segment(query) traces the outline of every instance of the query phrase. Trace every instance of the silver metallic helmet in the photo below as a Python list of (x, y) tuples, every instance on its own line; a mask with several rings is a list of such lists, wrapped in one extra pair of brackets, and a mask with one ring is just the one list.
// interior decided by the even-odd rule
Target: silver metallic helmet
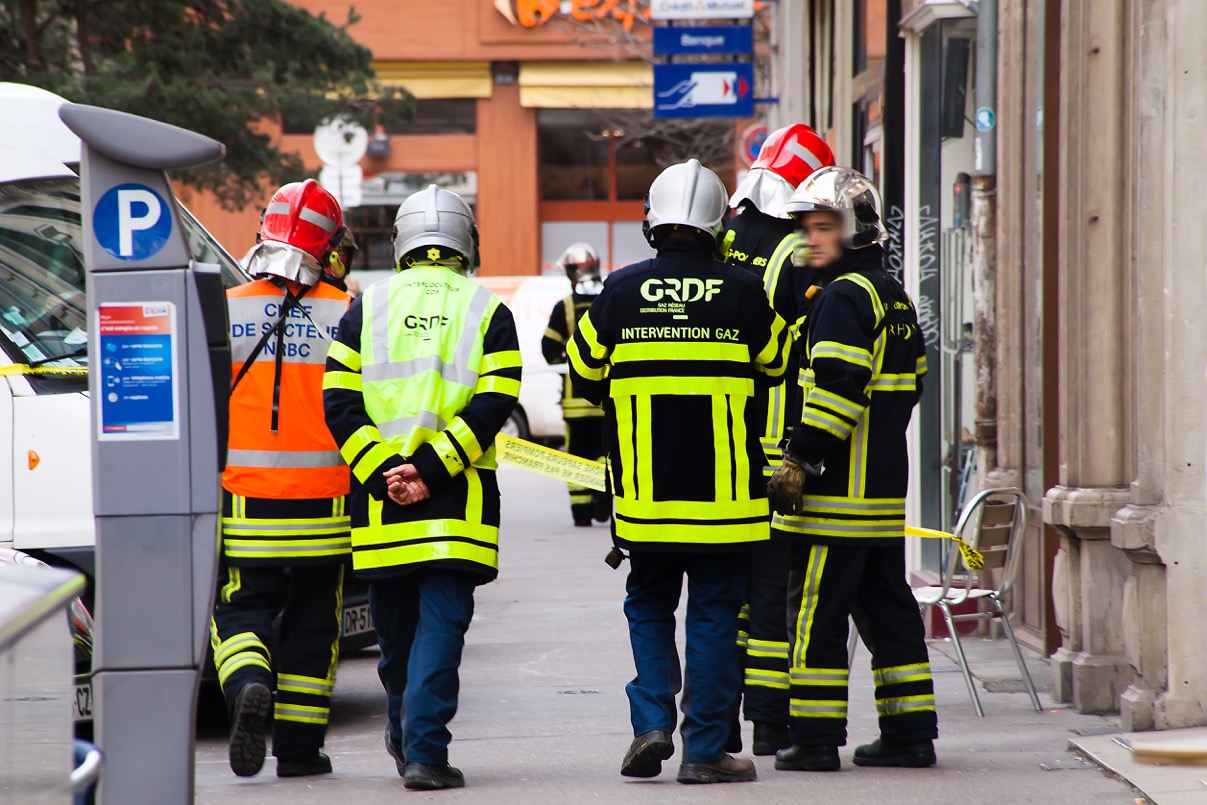
[(600, 281), (600, 259), (595, 249), (589, 244), (585, 242), (576, 242), (567, 247), (556, 263), (566, 274), (572, 285), (587, 281)]
[(806, 212), (827, 211), (837, 213), (843, 222), (843, 245), (849, 249), (858, 249), (882, 243), (887, 237), (883, 222), (881, 196), (874, 183), (853, 169), (832, 166), (816, 171), (802, 182), (784, 208), (785, 212), (797, 218)]
[(478, 265), (478, 234), (474, 215), (469, 205), (456, 193), (430, 185), (425, 189), (413, 194), (402, 203), (397, 212), (393, 232), (394, 257), (397, 265), (402, 268), (417, 262), (402, 262), (409, 256), (418, 254), (412, 260), (434, 264), (443, 264), (455, 257), (460, 259), (468, 273)]
[(669, 166), (654, 180), (646, 197), (646, 214), (649, 236), (659, 227), (671, 225), (689, 226), (716, 236), (720, 233), (728, 208), (728, 192), (718, 176), (694, 158), (686, 162)]
[(257, 278), (275, 276), (290, 280), (305, 286), (313, 286), (323, 277), (323, 268), (313, 255), (301, 249), (279, 241), (265, 240), (253, 246), (240, 262), (249, 275)]

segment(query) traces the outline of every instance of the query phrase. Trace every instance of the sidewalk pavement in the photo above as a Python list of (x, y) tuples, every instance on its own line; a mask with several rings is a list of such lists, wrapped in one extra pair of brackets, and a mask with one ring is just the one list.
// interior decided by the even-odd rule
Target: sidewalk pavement
[(1132, 746), (1156, 747), (1164, 744), (1192, 750), (1207, 758), (1207, 727), (1155, 732), (1106, 734), (1097, 736), (1074, 736), (1070, 741), (1070, 747), (1101, 767), (1116, 774), (1142, 793), (1148, 801), (1156, 805), (1202, 805), (1207, 802), (1207, 767), (1200, 765), (1155, 765), (1138, 761), (1133, 757)]
[[(625, 573), (612, 571), (601, 562), (610, 544), (605, 527), (572, 528), (564, 485), (507, 467), (499, 474), (504, 498), (501, 580), (480, 588), (462, 666), (461, 710), (452, 725), (451, 761), (466, 773), (467, 788), (435, 793), (406, 792), (382, 746), (385, 701), (375, 672), (376, 650), (359, 652), (341, 661), (326, 749), (334, 761), (333, 776), (277, 780), (271, 758), (257, 778), (236, 778), (227, 767), (225, 727), (210, 713), (201, 718), (197, 748), (196, 801), (200, 803), (357, 803), (440, 801), (500, 805), (515, 803), (809, 803), (951, 803), (1136, 804), (1137, 792), (1067, 751), (1071, 731), (1095, 732), (1112, 727), (1107, 719), (1067, 711), (1041, 693), (1046, 710), (1034, 712), (1004, 641), (965, 640), (972, 671), (979, 677), (986, 718), (977, 718), (947, 640), (930, 643), (940, 727), (938, 767), (920, 770), (855, 768), (849, 761), (856, 745), (876, 738), (877, 726), (868, 656), (861, 646), (851, 678), (850, 743), (842, 750), (843, 768), (839, 773), (815, 774), (775, 771), (772, 758), (757, 758), (758, 783), (683, 787), (674, 781), (679, 754), (666, 763), (661, 777), (646, 782), (622, 778), (617, 771), (632, 736), (624, 684), (634, 675), (622, 607)], [(1034, 680), (1043, 689), (1050, 678), (1042, 659), (1030, 657)]]

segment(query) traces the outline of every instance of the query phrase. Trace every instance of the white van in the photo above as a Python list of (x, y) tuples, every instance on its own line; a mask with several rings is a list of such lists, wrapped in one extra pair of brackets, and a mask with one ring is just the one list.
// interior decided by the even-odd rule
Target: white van
[[(63, 98), (30, 86), (0, 82), (0, 547), (15, 548), (50, 564), (78, 569), (92, 579), (95, 571), (90, 446), (90, 410), (87, 387), (87, 334), (86, 272), (83, 260), (79, 179), (73, 169), (80, 161), (80, 141), (57, 117)], [(221, 264), (227, 286), (248, 281), (233, 259), (186, 210), (185, 223), (191, 254), (198, 261)]]

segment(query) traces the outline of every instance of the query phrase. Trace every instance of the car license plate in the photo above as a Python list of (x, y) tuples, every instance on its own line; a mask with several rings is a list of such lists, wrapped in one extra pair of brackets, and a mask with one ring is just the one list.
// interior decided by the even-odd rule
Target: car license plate
[(344, 637), (370, 632), (374, 628), (367, 603), (353, 606), (345, 607), (343, 614), (343, 635)]
[(93, 710), (92, 687), (90, 682), (76, 683), (73, 705), (73, 721), (87, 721), (93, 719)]

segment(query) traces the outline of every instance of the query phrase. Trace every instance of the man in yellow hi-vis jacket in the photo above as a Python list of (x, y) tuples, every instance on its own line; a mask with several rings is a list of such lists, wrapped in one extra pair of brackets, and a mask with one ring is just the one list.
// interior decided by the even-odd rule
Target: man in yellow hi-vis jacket
[(518, 401), (521, 363), (513, 316), (495, 295), (466, 276), (477, 264), (477, 229), (470, 208), (458, 195), (431, 186), (402, 203), (395, 222), (394, 243), (399, 275), (371, 286), (351, 306), (328, 353), (324, 400), (328, 425), (353, 473), (350, 506), (354, 572), (370, 580), (370, 607), (383, 655), (378, 668), (388, 700), (386, 745), (408, 789), (428, 790), (464, 786), (463, 774), (448, 764), (449, 722), (456, 713), (461, 652), (473, 612), (473, 588), (496, 578), (500, 505), (493, 441)]

